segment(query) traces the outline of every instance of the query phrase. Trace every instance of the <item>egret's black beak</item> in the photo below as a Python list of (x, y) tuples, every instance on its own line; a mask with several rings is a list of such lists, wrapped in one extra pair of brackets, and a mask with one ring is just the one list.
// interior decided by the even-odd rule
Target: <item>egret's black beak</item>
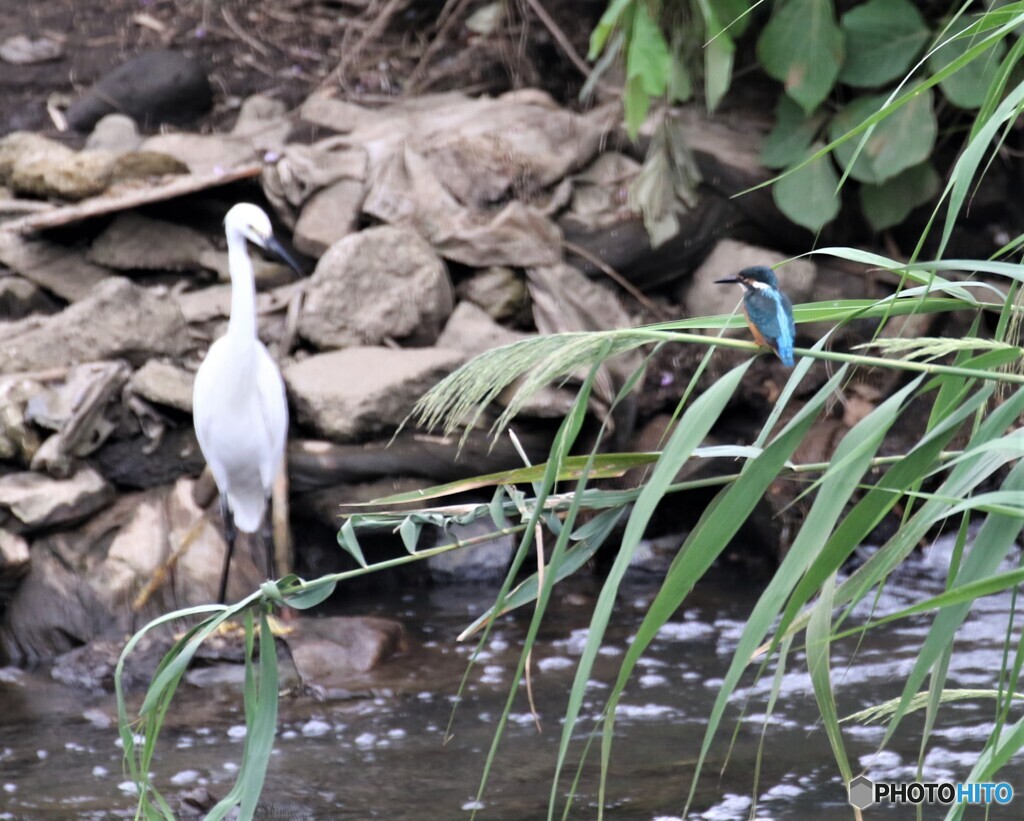
[(715, 280), (715, 284), (743, 284), (741, 279), (737, 277), (729, 277), (731, 278), (726, 278)]
[(268, 236), (264, 242), (264, 248), (269, 252), (276, 256), (283, 262), (296, 272), (300, 276), (305, 276), (305, 272), (297, 261), (287, 249), (273, 236)]

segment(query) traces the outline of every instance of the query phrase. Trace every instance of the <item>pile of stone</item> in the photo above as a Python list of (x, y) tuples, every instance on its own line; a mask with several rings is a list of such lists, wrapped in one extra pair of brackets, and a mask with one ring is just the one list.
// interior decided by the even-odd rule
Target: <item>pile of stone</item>
[[(165, 133), (144, 138), (123, 114), (101, 119), (81, 152), (33, 133), (0, 139), (0, 265), (0, 604), (0, 655), (17, 660), (53, 657), (114, 627), (125, 630), (155, 612), (212, 600), (223, 547), (208, 488), (195, 480), (204, 466), (190, 424), (192, 378), (210, 342), (224, 331), (229, 308), (226, 253), (216, 220), (233, 198), (263, 198), (313, 271), (301, 280), (280, 266), (256, 260), (260, 333), (281, 364), (294, 417), (288, 453), (293, 521), (304, 517), (336, 530), (338, 504), (521, 464), (512, 446), (474, 431), (460, 455), (455, 442), (409, 429), (390, 439), (424, 391), (476, 353), (535, 334), (623, 327), (663, 316), (732, 312), (738, 295), (709, 283), (749, 262), (772, 263), (782, 255), (730, 241), (707, 214), (722, 215), (724, 169), (730, 169), (736, 191), (763, 176), (750, 139), (693, 129), (703, 175), (717, 174), (714, 193), (701, 194), (694, 210), (672, 199), (659, 218), (673, 225), (675, 260), (659, 259), (626, 192), (644, 166), (615, 149), (618, 107), (571, 113), (537, 91), (519, 91), (488, 100), (443, 93), (372, 110), (322, 94), (310, 98), (296, 114), (261, 96), (246, 101), (231, 134)], [(517, 432), (532, 458), (542, 460), (572, 392), (550, 389), (528, 405)], [(603, 278), (601, 258), (632, 271), (635, 284), (673, 283), (675, 300), (643, 305)], [(794, 301), (825, 294), (832, 280), (804, 262), (786, 267), (784, 277)], [(639, 359), (611, 368), (594, 406), (600, 414)], [(246, 594), (260, 578), (245, 551), (228, 595)], [(655, 385), (685, 385), (686, 363), (674, 362), (675, 372), (654, 374)], [(329, 570), (332, 560), (318, 560), (298, 541), (299, 569)], [(141, 206), (187, 195), (186, 205), (154, 212)], [(162, 580), (138, 613), (132, 603), (152, 579)], [(508, 546), (482, 564), (500, 569)]]
[[(326, 98), (311, 98), (298, 119), (331, 137), (304, 144), (287, 141), (297, 122), (271, 99), (250, 99), (231, 135), (163, 134), (143, 139), (123, 114), (102, 118), (81, 152), (37, 134), (13, 134), (0, 141), (0, 181), (6, 188), (0, 236), (0, 302), (6, 309), (0, 327), (0, 571), (4, 600), (3, 653), (16, 660), (52, 657), (116, 625), (124, 627), (156, 611), (210, 600), (223, 546), (215, 516), (203, 511), (211, 494), (195, 483), (203, 465), (190, 424), (192, 378), (210, 341), (223, 332), (229, 311), (226, 253), (214, 223), (140, 208), (190, 189), (207, 192), (211, 212), (225, 199), (221, 185), (262, 170), (262, 189), (227, 189), (227, 196), (265, 198), (314, 271), (301, 281), (282, 267), (256, 260), (261, 334), (280, 361), (293, 411), (291, 450), (293, 511), (338, 528), (337, 505), (379, 494), (394, 486), (424, 485), (518, 463), (510, 445), (491, 449), (484, 433), (475, 434), (460, 457), (456, 443), (409, 430), (388, 448), (389, 440), (424, 390), (478, 352), (537, 332), (573, 329), (572, 324), (534, 321), (530, 295), (570, 301), (565, 315), (593, 314), (606, 328), (632, 323), (617, 294), (563, 263), (560, 232), (552, 217), (572, 191), (570, 175), (592, 162), (615, 119), (610, 109), (583, 116), (562, 110), (540, 94), (517, 94), (491, 101), (448, 95), (375, 112)], [(522, 439), (533, 457), (541, 459), (571, 394), (553, 391), (527, 408)], [(250, 591), (260, 575), (245, 556), (230, 594)], [(147, 582), (164, 574), (167, 579), (138, 614), (131, 605)], [(167, 561), (184, 541), (191, 546), (169, 567)]]

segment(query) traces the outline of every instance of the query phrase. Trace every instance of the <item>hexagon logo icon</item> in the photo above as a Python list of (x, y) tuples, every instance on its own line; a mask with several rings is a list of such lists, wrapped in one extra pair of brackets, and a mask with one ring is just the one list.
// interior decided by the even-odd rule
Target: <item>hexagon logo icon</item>
[(874, 803), (874, 786), (872, 781), (865, 776), (858, 776), (849, 783), (849, 803), (853, 806), (859, 809), (865, 809)]

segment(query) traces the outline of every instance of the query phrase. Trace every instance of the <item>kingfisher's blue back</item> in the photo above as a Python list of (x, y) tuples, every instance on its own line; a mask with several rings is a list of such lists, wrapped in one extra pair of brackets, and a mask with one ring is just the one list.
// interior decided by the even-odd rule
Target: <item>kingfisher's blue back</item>
[(767, 287), (746, 289), (744, 295), (744, 308), (749, 321), (753, 328), (777, 354), (782, 362), (788, 367), (792, 367), (794, 363), (793, 349), (795, 337), (795, 326), (791, 303), (787, 296), (776, 287), (769, 285)]

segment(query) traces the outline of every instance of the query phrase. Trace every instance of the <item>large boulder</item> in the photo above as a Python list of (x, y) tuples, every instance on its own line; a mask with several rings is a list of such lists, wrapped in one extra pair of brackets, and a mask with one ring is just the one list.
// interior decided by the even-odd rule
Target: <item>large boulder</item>
[(26, 319), (0, 325), (0, 373), (38, 370), (104, 359), (124, 358), (136, 363), (157, 355), (173, 356), (185, 353), (191, 346), (186, 325), (174, 300), (157, 294), (121, 278), (109, 278), (98, 285), (91, 296), (52, 316)]
[(422, 394), (464, 361), (464, 357), (460, 352), (437, 348), (399, 350), (381, 347), (354, 347), (310, 357), (285, 368), (284, 377), (300, 423), (308, 425), (326, 437), (339, 440), (355, 440), (392, 430), (402, 422)]
[(329, 349), (355, 345), (375, 345), (389, 338), (424, 346), (434, 342), (453, 308), (453, 289), (444, 263), (414, 230), (381, 225), (346, 237), (330, 247), (320, 260), (309, 283), (299, 327), (300, 334), (316, 346)]

